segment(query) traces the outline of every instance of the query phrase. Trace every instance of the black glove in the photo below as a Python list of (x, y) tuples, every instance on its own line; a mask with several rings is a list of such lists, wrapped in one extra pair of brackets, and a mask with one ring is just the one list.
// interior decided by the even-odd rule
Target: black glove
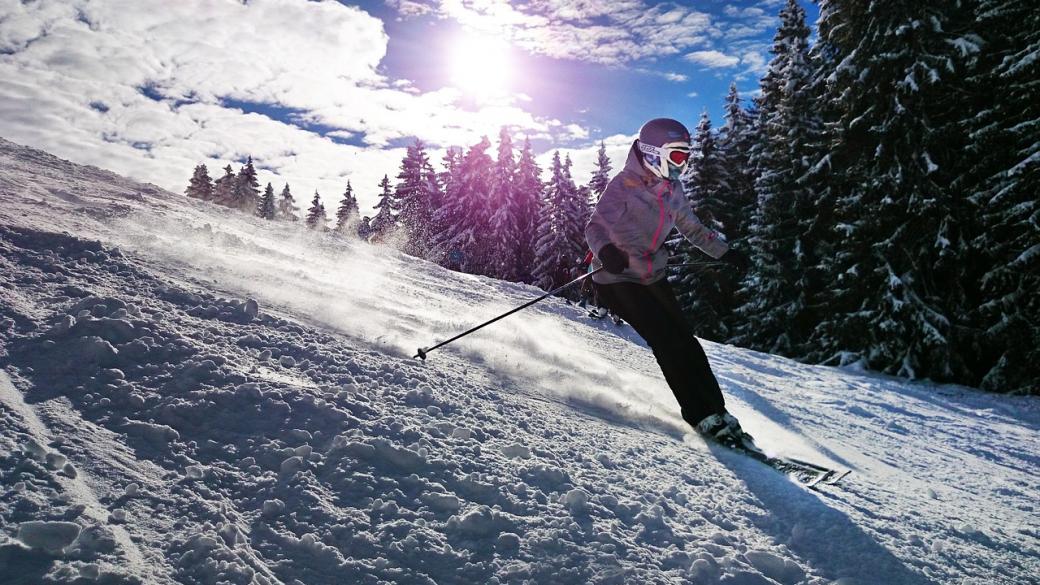
[(627, 254), (612, 243), (609, 243), (600, 249), (597, 255), (606, 270), (613, 274), (619, 274), (625, 270), (629, 265), (629, 258)]
[(750, 266), (750, 260), (742, 251), (730, 248), (724, 255), (721, 260), (728, 263), (742, 273), (747, 271)]

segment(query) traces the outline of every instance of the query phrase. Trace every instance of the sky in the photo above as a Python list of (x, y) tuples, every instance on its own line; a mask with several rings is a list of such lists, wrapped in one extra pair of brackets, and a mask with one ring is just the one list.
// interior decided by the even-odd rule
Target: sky
[(384, 173), (395, 179), (406, 146), (418, 138), (427, 143), (437, 167), (447, 146), (470, 146), (486, 135), (496, 142), (500, 127), (508, 127), (517, 143), (528, 137), (544, 169), (557, 149), (573, 158), (575, 179), (587, 181), (600, 141), (605, 143), (617, 171), (641, 123), (653, 117), (675, 117), (693, 128), (705, 110), (720, 125), (722, 101), (732, 81), (750, 99), (766, 66), (782, 0), (655, 2), (640, 0), (525, 0), (393, 0), (366, 2), (287, 0), (0, 0), (0, 136), (82, 163), (93, 164), (182, 193), (196, 164), (206, 164), (214, 179), (228, 163), (237, 171), (249, 155), (258, 167), (261, 184), (289, 185), (302, 208), (318, 190), (331, 213), (350, 180), (365, 215), (371, 213)]

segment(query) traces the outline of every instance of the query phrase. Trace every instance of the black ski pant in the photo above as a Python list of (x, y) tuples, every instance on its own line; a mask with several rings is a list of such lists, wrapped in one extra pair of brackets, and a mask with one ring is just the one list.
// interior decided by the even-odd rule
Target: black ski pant
[(596, 284), (601, 302), (630, 324), (647, 343), (652, 350), (665, 378), (680, 406), (683, 419), (692, 426), (713, 413), (722, 414), (725, 410), (724, 398), (701, 345), (689, 329), (673, 291), (665, 277), (649, 286), (635, 283)]

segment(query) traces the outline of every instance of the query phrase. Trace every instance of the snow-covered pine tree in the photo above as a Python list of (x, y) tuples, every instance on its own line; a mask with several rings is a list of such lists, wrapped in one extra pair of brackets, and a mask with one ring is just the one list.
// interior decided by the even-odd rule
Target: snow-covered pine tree
[(728, 242), (732, 248), (747, 251), (752, 215), (756, 206), (755, 181), (755, 174), (751, 166), (750, 154), (757, 137), (757, 132), (754, 115), (743, 107), (741, 97), (735, 83), (731, 83), (724, 105), (724, 124), (718, 134), (718, 157), (728, 184), (727, 196), (717, 204), (725, 208), (724, 215), (729, 219), (725, 228)]
[(846, 178), (835, 204), (837, 233), (835, 253), (829, 257), (827, 280), (831, 292), (821, 310), (823, 321), (816, 331), (816, 359), (837, 363), (860, 360), (869, 367), (898, 375), (945, 380), (966, 377), (966, 356), (957, 341), (965, 315), (963, 283), (958, 277), (967, 260), (962, 237), (963, 204), (946, 188), (952, 163), (960, 157), (955, 144), (937, 130), (946, 128), (954, 92), (943, 85), (958, 58), (956, 47), (948, 43), (951, 18), (964, 4), (953, 7), (891, 1), (830, 0), (821, 4), (820, 41), (839, 66), (829, 74), (829, 96), (838, 115), (829, 163)]
[(276, 217), (281, 220), (294, 222), (300, 220), (297, 213), (298, 209), (295, 204), (295, 200), (291, 192), (289, 184), (286, 183), (281, 192), (278, 204)]
[(741, 323), (733, 340), (739, 344), (786, 355), (804, 356), (805, 346), (819, 318), (814, 312), (814, 295), (819, 295), (824, 285), (817, 279), (821, 239), (828, 235), (818, 220), (820, 214), (830, 212), (817, 206), (818, 199), (806, 181), (821, 143), (822, 122), (816, 112), (808, 38), (810, 34), (804, 11), (796, 0), (789, 0), (780, 13), (781, 24), (774, 38), (771, 61), (761, 84), (757, 141), (751, 152), (751, 163), (757, 176), (754, 185), (757, 201), (751, 224), (751, 269), (740, 295), (745, 302), (740, 311)]
[(517, 173), (514, 185), (514, 201), (516, 208), (517, 238), (517, 277), (520, 282), (534, 283), (535, 255), (543, 186), (540, 177), (541, 171), (535, 160), (529, 139), (525, 138), (517, 166)]
[(979, 226), (973, 235), (971, 266), (980, 269), (966, 274), (966, 281), (980, 283), (974, 321), (982, 334), (978, 340), (976, 378), (981, 387), (990, 391), (1040, 394), (1040, 380), (1035, 371), (1040, 359), (1040, 248), (1040, 102), (1036, 97), (1040, 88), (1040, 12), (1031, 3), (1012, 0), (982, 0), (974, 4), (969, 32), (949, 40), (973, 66), (967, 89), (976, 107), (965, 110), (958, 132), (969, 137), (964, 175), (956, 185), (977, 207)]
[(326, 215), (324, 206), (321, 201), (318, 191), (315, 191), (306, 219), (306, 224), (308, 228), (320, 231), (324, 231), (328, 219)]
[(497, 278), (510, 281), (517, 281), (520, 273), (519, 256), (520, 252), (519, 239), (518, 208), (515, 194), (517, 169), (513, 154), (512, 139), (507, 129), (503, 126), (500, 131), (497, 157), (490, 178), (489, 204), (491, 213), (490, 222), (490, 232), (491, 244), (489, 256), (491, 275)]
[(451, 193), (451, 199), (455, 197), (459, 180), (459, 174), (458, 170), (461, 164), (463, 153), (462, 148), (455, 146), (450, 146), (446, 150), (442, 159), (443, 169), (437, 176), (439, 184), (442, 186), (442, 192), (443, 198), (449, 198), (449, 193)]
[(214, 187), (205, 164), (201, 164), (196, 166), (185, 193), (189, 198), (199, 199), (205, 201), (209, 201), (213, 199), (213, 191)]
[(435, 206), (439, 198), (439, 187), (435, 171), (430, 163), (425, 144), (421, 140), (417, 140), (407, 148), (406, 155), (402, 161), (393, 203), (397, 212), (397, 221), (406, 231), (405, 252), (421, 258), (431, 258), (431, 241), (433, 234), (433, 218)]
[(584, 185), (579, 187), (573, 177), (572, 171), (573, 165), (571, 157), (568, 153), (565, 157), (563, 170), (565, 183), (567, 190), (567, 196), (565, 200), (564, 215), (566, 222), (564, 226), (565, 233), (572, 249), (576, 251), (575, 262), (579, 263), (586, 256), (587, 246), (585, 241), (584, 230), (591, 216), (592, 210), (591, 191)]
[(237, 178), (230, 164), (224, 168), (225, 174), (214, 182), (213, 196), (212, 201), (220, 205), (227, 206), (233, 206), (237, 182)]
[(594, 171), (591, 179), (589, 185), (592, 195), (596, 201), (601, 197), (610, 180), (611, 163), (606, 153), (605, 142), (601, 140), (597, 154), (597, 158)]
[(589, 185), (577, 185), (578, 202), (583, 202), (582, 208), (584, 211), (581, 220), (582, 225), (585, 226), (591, 218), (592, 212), (598, 199), (594, 197), (592, 189)]
[(369, 226), (369, 240), (376, 242), (384, 241), (394, 231), (397, 226), (397, 221), (394, 212), (394, 194), (387, 174), (379, 183), (381, 191), (376, 207), (377, 211), (376, 215), (372, 219)]
[(258, 206), (260, 197), (260, 191), (257, 175), (251, 156), (239, 171), (235, 188), (232, 206), (248, 213), (254, 213)]
[(536, 247), (536, 266), (534, 272), (536, 284), (545, 290), (551, 290), (575, 277), (575, 272), (585, 255), (584, 226), (580, 221), (580, 208), (577, 188), (569, 177), (569, 169), (565, 167), (557, 150), (554, 154), (552, 165), (552, 176), (545, 189), (538, 228), (538, 237)]
[[(725, 340), (729, 331), (724, 321), (736, 304), (734, 294), (739, 275), (712, 267), (695, 266), (678, 267), (670, 278), (675, 287), (676, 295), (685, 314), (690, 317), (690, 323), (696, 335), (717, 341)], [(706, 111), (701, 117), (695, 133), (689, 171), (683, 181), (684, 188), (696, 213), (703, 223), (726, 235), (731, 222), (726, 204), (730, 186), (719, 153), (716, 136)], [(700, 264), (710, 260), (683, 238), (675, 243), (679, 264)]]
[(469, 149), (458, 164), (456, 178), (451, 179), (443, 204), (437, 210), (435, 219), (441, 230), (435, 241), (436, 254), (443, 266), (473, 274), (488, 274), (489, 230), (490, 211), (488, 205), (489, 177), (493, 162), (487, 152), (491, 144), (487, 137), (482, 137), (481, 141)]
[(263, 219), (272, 220), (276, 217), (276, 213), (275, 196), (273, 187), (271, 183), (268, 183), (265, 189), (257, 209), (257, 215)]
[(460, 169), (462, 162), (463, 152), (460, 146), (448, 146), (442, 159), (443, 170), (439, 172), (437, 176), (441, 189), (431, 220), (431, 259), (450, 269), (459, 270), (459, 264), (453, 261), (461, 257), (461, 253), (452, 254), (440, 247), (447, 236), (448, 227), (444, 222), (448, 220), (449, 215), (444, 208), (450, 201), (454, 201), (458, 198), (461, 185), (461, 178)]
[(359, 217), (359, 206), (350, 182), (348, 179), (347, 185), (336, 214), (337, 224), (335, 228), (337, 232), (344, 234), (356, 234)]

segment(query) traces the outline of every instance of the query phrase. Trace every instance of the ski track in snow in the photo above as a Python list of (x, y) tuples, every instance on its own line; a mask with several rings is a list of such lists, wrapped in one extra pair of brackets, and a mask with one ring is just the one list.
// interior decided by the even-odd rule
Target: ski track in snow
[(1034, 398), (987, 395), (967, 388), (916, 383), (844, 369), (816, 367), (729, 346), (704, 344), (733, 410), (767, 450), (854, 470), (842, 486), (808, 490), (757, 463), (688, 437), (651, 354), (630, 328), (584, 318), (584, 311), (553, 298), (432, 353), (425, 364), (411, 358), (415, 351), (542, 294), (535, 288), (450, 272), (392, 251), (249, 218), (0, 140), (0, 577), (0, 583), (598, 583), (853, 584), (1035, 583), (1040, 572), (1038, 533), (1040, 403)]

